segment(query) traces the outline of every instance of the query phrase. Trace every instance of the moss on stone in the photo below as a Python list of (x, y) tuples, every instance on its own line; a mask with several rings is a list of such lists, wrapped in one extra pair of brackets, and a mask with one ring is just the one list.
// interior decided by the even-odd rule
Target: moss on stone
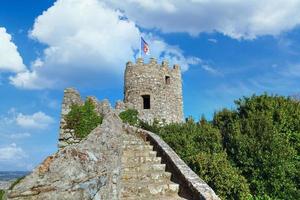
[(4, 190), (0, 190), (0, 200), (4, 200), (5, 192)]

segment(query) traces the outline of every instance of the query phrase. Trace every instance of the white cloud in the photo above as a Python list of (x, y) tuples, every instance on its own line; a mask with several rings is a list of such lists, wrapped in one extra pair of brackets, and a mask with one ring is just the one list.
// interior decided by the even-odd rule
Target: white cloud
[(192, 35), (197, 35), (202, 32), (212, 32), (216, 31), (234, 38), (242, 38), (251, 39), (263, 35), (277, 35), (284, 31), (289, 30), (300, 24), (300, 0), (254, 0), (250, 1), (240, 0), (145, 0), (105, 0), (111, 5), (124, 11), (129, 18), (136, 21), (140, 26), (147, 28), (157, 28), (165, 32), (187, 32)]
[(14, 133), (9, 135), (9, 138), (12, 139), (21, 139), (26, 138), (31, 136), (31, 134), (26, 132), (24, 133)]
[(208, 41), (212, 43), (216, 43), (214, 44), (218, 43), (218, 40), (217, 40), (213, 38), (209, 38)]
[(0, 162), (3, 161), (18, 160), (27, 157), (26, 153), (24, 151), (21, 147), (19, 147), (14, 143), (11, 144), (6, 146), (0, 147)]
[(46, 128), (51, 124), (54, 122), (53, 118), (49, 116), (42, 112), (37, 112), (31, 115), (25, 115), (21, 113), (18, 114), (16, 118), (16, 124), (24, 128), (31, 128), (42, 129)]
[(15, 44), (11, 41), (11, 35), (7, 33), (5, 28), (4, 27), (0, 27), (0, 73), (1, 71), (14, 72), (21, 72), (25, 70), (26, 68), (20, 55)]
[[(134, 60), (140, 45), (140, 31), (134, 22), (127, 18), (119, 11), (113, 8), (109, 7), (103, 2), (96, 0), (57, 0), (55, 4), (36, 19), (30, 37), (48, 46), (41, 57), (36, 60), (28, 71), (19, 73), (16, 76), (10, 77), (11, 83), (17, 87), (32, 89), (52, 88), (70, 86), (83, 86), (111, 87), (117, 84), (121, 84), (125, 63), (129, 60)], [(163, 41), (155, 40), (151, 46), (156, 55), (165, 55), (170, 58), (171, 62), (180, 62), (179, 64), (183, 65), (183, 69), (187, 69), (189, 64), (189, 59), (185, 57), (179, 48), (171, 50), (170, 46)], [(157, 5), (148, 1), (143, 4), (147, 7), (152, 5), (152, 9), (161, 9)], [(163, 5), (163, 8), (172, 12), (173, 8), (167, 3)], [(156, 45), (160, 49), (155, 49)]]
[(211, 74), (216, 75), (221, 75), (221, 74), (218, 70), (207, 64), (203, 64), (202, 63), (201, 68)]
[[(0, 133), (6, 133), (5, 135), (9, 137), (9, 138), (16, 137), (26, 137), (31, 135), (25, 131), (27, 130), (25, 129), (44, 129), (48, 127), (52, 124), (54, 123), (54, 119), (50, 116), (46, 114), (43, 112), (39, 111), (32, 114), (26, 114), (19, 112), (14, 108), (11, 108), (7, 113), (6, 115), (0, 115)], [(12, 133), (17, 133), (15, 134), (10, 134)]]
[(168, 60), (170, 64), (175, 64), (175, 63), (180, 65), (183, 72), (188, 70), (190, 64), (191, 65), (195, 65), (201, 62), (201, 59), (196, 57), (185, 57), (181, 49), (175, 46), (170, 45), (165, 42), (161, 39), (156, 37), (154, 37), (151, 35), (147, 35), (146, 37), (151, 45), (150, 47), (150, 51), (151, 57), (154, 57), (159, 59), (160, 60), (164, 59)]

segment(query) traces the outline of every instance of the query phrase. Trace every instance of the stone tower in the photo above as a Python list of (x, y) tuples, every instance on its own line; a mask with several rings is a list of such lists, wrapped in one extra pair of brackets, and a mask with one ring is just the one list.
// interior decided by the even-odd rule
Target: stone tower
[(151, 123), (155, 119), (168, 123), (175, 122), (183, 122), (183, 111), (182, 88), (181, 71), (179, 65), (174, 65), (173, 68), (169, 68), (167, 61), (163, 61), (160, 66), (153, 57), (147, 65), (146, 65), (140, 57), (136, 63), (129, 62), (126, 64), (124, 90), (124, 102), (128, 107), (132, 107), (139, 111), (139, 116), (141, 119)]

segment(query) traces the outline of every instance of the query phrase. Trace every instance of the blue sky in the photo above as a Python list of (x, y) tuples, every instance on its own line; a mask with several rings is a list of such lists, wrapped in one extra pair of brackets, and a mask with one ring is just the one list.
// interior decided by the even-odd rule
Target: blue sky
[(113, 105), (116, 100), (123, 98), (123, 72), (126, 62), (135, 60), (139, 50), (140, 36), (144, 37), (150, 46), (151, 56), (159, 60), (168, 59), (171, 65), (177, 63), (181, 65), (183, 72), (184, 113), (197, 119), (203, 114), (211, 120), (214, 112), (224, 108), (234, 108), (234, 100), (242, 97), (265, 92), (287, 96), (299, 93), (300, 69), (300, 1), (288, 0), (278, 0), (275, 4), (272, 0), (247, 2), (242, 0), (190, 0), (186, 1), (176, 0), (125, 0), (121, 2), (116, 0), (48, 0), (36, 1), (0, 0), (0, 170), (30, 170), (47, 156), (57, 151), (57, 141), (59, 129), (60, 109), (64, 87), (76, 87), (83, 96), (94, 95), (99, 99), (108, 98)]

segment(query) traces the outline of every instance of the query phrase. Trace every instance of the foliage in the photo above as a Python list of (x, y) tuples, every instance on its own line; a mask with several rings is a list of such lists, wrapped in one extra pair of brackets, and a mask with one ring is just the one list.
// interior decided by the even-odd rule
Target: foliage
[(231, 164), (227, 159), (226, 152), (224, 152), (222, 144), (222, 138), (219, 130), (211, 126), (203, 117), (200, 123), (196, 123), (190, 118), (186, 123), (178, 124), (171, 124), (160, 127), (156, 122), (151, 126), (145, 123), (142, 123), (142, 128), (158, 133), (176, 152), (191, 168), (194, 171), (210, 185), (221, 198), (226, 199), (245, 199), (251, 196), (250, 194), (249, 187), (245, 178), (241, 176), (238, 170), (234, 167)]
[(0, 189), (0, 200), (4, 200), (5, 191)]
[(65, 118), (66, 122), (66, 128), (73, 129), (74, 129), (76, 137), (80, 138), (84, 138), (95, 128), (100, 124), (102, 123), (103, 118), (102, 116), (98, 116), (94, 109), (95, 109), (95, 107), (91, 100), (88, 99), (83, 106), (77, 105), (76, 104), (72, 106), (71, 107), (71, 111), (67, 114)]
[(21, 183), (19, 182), (25, 178), (25, 176), (21, 176), (23, 177), (18, 178), (10, 185), (9, 190), (11, 190), (19, 183)]
[(119, 114), (119, 116), (125, 124), (126, 123), (127, 123), (133, 126), (137, 126), (139, 124), (138, 111), (134, 109), (128, 109), (124, 111)]
[(209, 184), (222, 199), (272, 200), (277, 199), (300, 199), (300, 154), (300, 102), (293, 99), (279, 96), (272, 96), (265, 94), (264, 95), (247, 97), (235, 101), (236, 109), (232, 110), (225, 109), (215, 114), (212, 122), (207, 121), (203, 115), (198, 124), (191, 118), (187, 118), (186, 123), (178, 124), (170, 124), (162, 127), (157, 123), (149, 124), (141, 122), (141, 127), (159, 134), (194, 171)]
[(239, 170), (231, 165), (229, 161), (227, 160), (227, 156), (225, 152), (215, 153), (211, 154), (211, 153), (200, 152), (195, 156), (193, 156), (189, 164), (194, 171), (203, 179), (205, 180), (207, 184), (211, 186), (221, 199), (247, 199), (251, 197), (249, 186), (245, 178), (241, 176)]
[(224, 110), (215, 114), (213, 124), (220, 129), (222, 135), (223, 145), (231, 162), (239, 169), (250, 185), (251, 193), (259, 199), (300, 199), (299, 186), (300, 186), (298, 169), (300, 166), (299, 160), (300, 130), (300, 103), (287, 98), (276, 96), (269, 96), (265, 94), (260, 96), (245, 97), (236, 101), (237, 109), (232, 111)]

